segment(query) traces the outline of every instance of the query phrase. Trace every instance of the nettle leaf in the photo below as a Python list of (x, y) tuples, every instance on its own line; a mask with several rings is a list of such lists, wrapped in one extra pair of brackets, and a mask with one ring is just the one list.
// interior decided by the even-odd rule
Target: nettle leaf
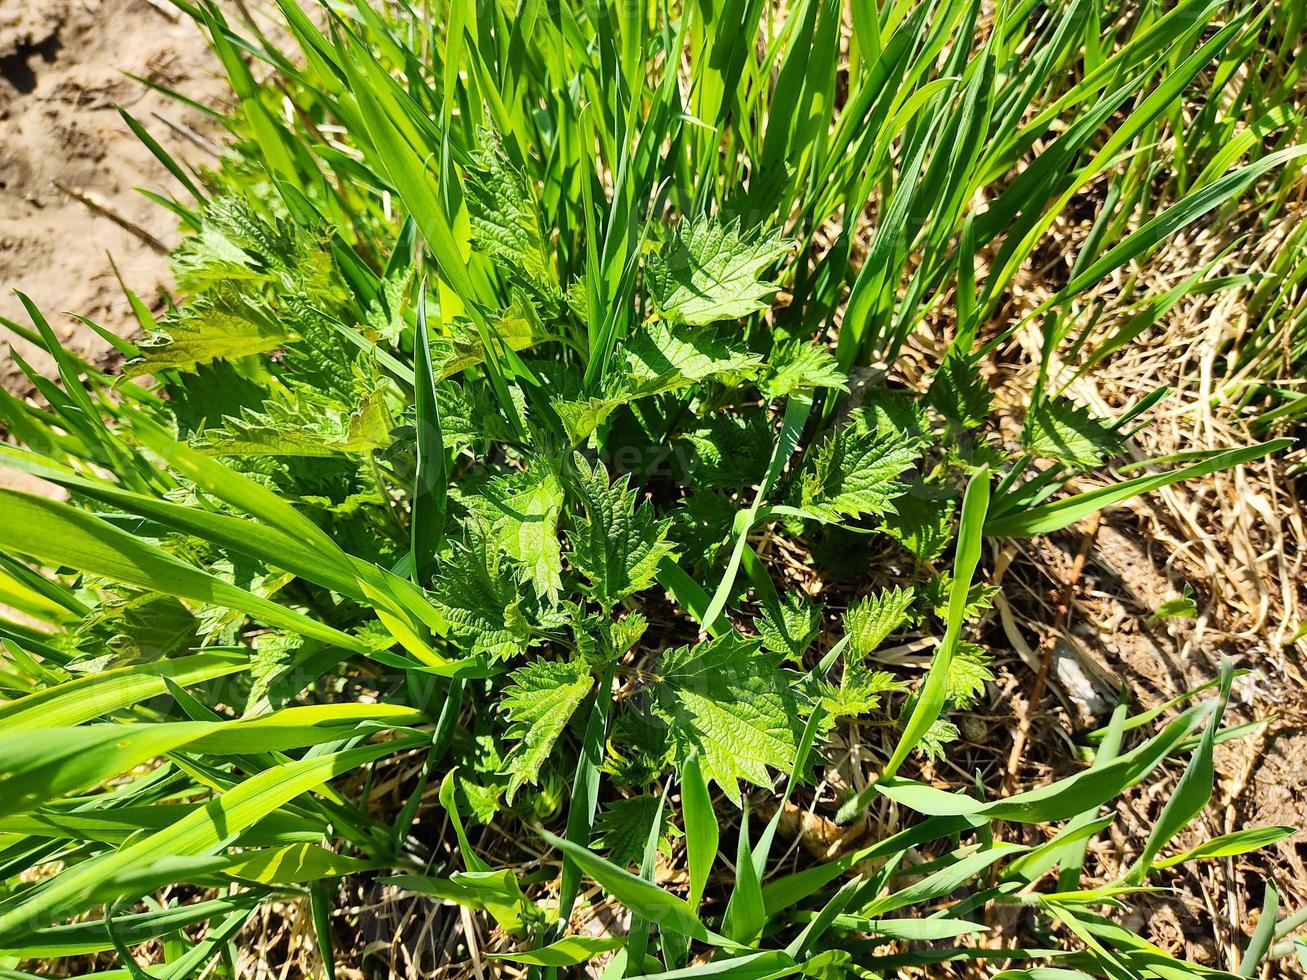
[[(509, 780), (501, 771), (504, 759), (501, 749), (507, 748), (498, 731), (488, 730), (489, 722), (475, 721), (477, 728), (459, 749), (455, 758), (456, 767), (451, 772), (459, 811), (475, 823), (488, 824), (500, 810)], [(481, 724), (486, 724), (488, 729), (482, 729)]]
[[(442, 438), (447, 449), (460, 450), (486, 441), (506, 441), (511, 439), (512, 432), (489, 386), (473, 383), (461, 384), (453, 379), (441, 384), (437, 389)], [(526, 401), (520, 387), (509, 383), (509, 394), (521, 419), (526, 419), (528, 415)]]
[(666, 535), (671, 521), (656, 519), (651, 504), (636, 505), (636, 492), (629, 488), (629, 478), (624, 476), (610, 484), (607, 468), (599, 461), (592, 468), (578, 452), (574, 456), (578, 477), (573, 488), (582, 502), (583, 513), (573, 516), (573, 528), (568, 537), (571, 547), (570, 562), (588, 582), (587, 592), (594, 601), (606, 609), (652, 584), (659, 561), (675, 552)]
[(791, 771), (803, 727), (800, 700), (792, 686), (795, 675), (776, 666), (772, 654), (762, 652), (757, 641), (750, 641), (732, 632), (718, 638), (664, 653), (655, 671), (660, 679), (654, 689), (654, 712), (667, 722), (676, 757), (682, 761), (697, 750), (705, 778), (716, 782), (732, 800), (740, 800), (739, 780), (762, 786), (771, 785), (770, 770)]
[(963, 642), (958, 647), (949, 663), (949, 700), (953, 708), (966, 709), (973, 706), (985, 689), (986, 683), (995, 679), (989, 667), (992, 659), (984, 648), (975, 643)]
[(630, 401), (629, 396), (622, 394), (610, 396), (595, 396), (582, 399), (554, 401), (553, 405), (568, 437), (573, 445), (578, 445), (585, 441), (614, 411)]
[(592, 847), (608, 850), (608, 860), (622, 868), (641, 864), (646, 846), (655, 820), (660, 818), (659, 836), (661, 844), (674, 830), (670, 822), (671, 809), (663, 806), (658, 796), (645, 794), (615, 801), (601, 812), (595, 822), (596, 837)]
[(846, 655), (843, 673), (839, 685), (823, 680), (818, 687), (818, 701), (830, 722), (842, 717), (861, 717), (875, 712), (880, 708), (882, 696), (887, 693), (905, 690), (907, 685), (897, 680), (890, 672), (868, 670), (862, 657), (854, 654), (851, 648)]
[(126, 363), (124, 371), (130, 378), (170, 369), (191, 372), (199, 366), (218, 360), (229, 360), (274, 350), (295, 338), (282, 319), (274, 315), (266, 303), (226, 289), (191, 301), (181, 312), (168, 320), (161, 332), (138, 344), (141, 356)]
[(686, 434), (685, 438), (693, 448), (692, 482), (697, 490), (722, 489), (739, 490), (756, 485), (764, 476), (773, 448), (775, 435), (765, 415), (760, 412), (746, 415), (720, 414), (713, 417), (705, 427)]
[(700, 325), (728, 319), (740, 319), (764, 308), (777, 287), (762, 278), (764, 271), (790, 252), (791, 243), (775, 235), (744, 236), (737, 220), (728, 224), (702, 217), (681, 222), (666, 245), (645, 262), (645, 277), (656, 312), (665, 320)]
[(318, 297), (334, 295), (339, 286), (330, 249), (331, 233), (324, 224), (308, 225), (281, 220), (275, 225), (266, 220), (240, 195), (228, 195), (210, 202), (203, 211), (199, 233), (185, 237), (169, 260), (178, 284), (188, 293), (201, 293), (214, 286), (273, 285), (283, 292), (301, 292)]
[(756, 371), (762, 362), (760, 357), (747, 351), (742, 343), (726, 337), (716, 329), (704, 327), (696, 328), (656, 321), (634, 334), (622, 350), (626, 388), (634, 398), (666, 393), (722, 375)]
[(851, 604), (844, 618), (844, 630), (850, 641), (850, 659), (864, 658), (879, 648), (886, 638), (901, 628), (910, 619), (910, 609), (915, 596), (914, 589), (909, 586), (890, 589), (873, 596), (864, 597)]
[(911, 492), (894, 499), (894, 512), (884, 515), (881, 530), (895, 538), (908, 551), (924, 562), (930, 562), (941, 554), (953, 540), (953, 517), (957, 504), (954, 497), (928, 497)]
[(709, 490), (699, 490), (684, 498), (681, 505), (672, 511), (672, 533), (681, 553), (695, 558), (710, 567), (715, 564), (721, 553), (729, 548), (733, 539), (731, 534), (732, 524), (739, 510), (737, 504), (724, 494)]
[(958, 727), (942, 718), (937, 718), (923, 734), (915, 750), (929, 760), (937, 761), (945, 757), (947, 745), (957, 740), (960, 735)]
[(564, 299), (568, 310), (577, 320), (581, 325), (589, 329), (601, 323), (604, 319), (603, 310), (592, 308), (591, 303), (592, 298), (588, 288), (586, 275), (583, 271), (580, 276), (572, 280), (564, 292)]
[(386, 276), (380, 284), (380, 296), (369, 305), (365, 316), (367, 325), (375, 334), (377, 339), (387, 344), (396, 345), (401, 334), (408, 325), (404, 312), (414, 276), (414, 267), (409, 265)]
[(295, 333), (296, 339), (284, 349), (281, 356), (300, 384), (318, 389), (320, 393), (344, 400), (351, 399), (358, 393), (359, 371), (368, 369), (359, 364), (358, 350), (352, 344), (342, 342), (338, 321), (302, 296), (292, 294), (283, 297), (277, 313)]
[(480, 145), (467, 168), (464, 184), (469, 218), (476, 245), (491, 256), (509, 273), (522, 278), (541, 294), (551, 299), (562, 298), (559, 282), (541, 226), (540, 209), (533, 187), (524, 174), (509, 162), (499, 135), (483, 128), (478, 135)]
[(525, 471), (492, 480), (476, 495), (468, 498), (468, 505), (491, 527), (491, 536), (498, 547), (522, 566), (518, 573), (521, 581), (531, 583), (538, 597), (546, 597), (553, 603), (561, 588), (562, 562), (558, 523), (564, 500), (563, 487), (557, 476), (540, 463)]
[(259, 634), (256, 641), (255, 654), (250, 663), (251, 686), (246, 698), (245, 714), (257, 712), (261, 701), (265, 700), (273, 708), (285, 707), (301, 690), (304, 678), (296, 669), (301, 659), (304, 642), (302, 637), (279, 631), (270, 631)]
[(186, 606), (171, 596), (114, 586), (103, 589), (103, 599), (76, 626), (71, 637), (75, 646), (89, 657), (99, 658), (109, 653), (115, 663), (158, 659), (179, 653), (192, 645), (198, 626), (196, 618)]
[(613, 725), (602, 769), (618, 783), (629, 787), (646, 787), (665, 772), (672, 763), (673, 753), (668, 727), (662, 719), (646, 712), (628, 711), (618, 715)]
[(891, 501), (906, 489), (896, 479), (917, 460), (919, 443), (916, 437), (906, 433), (877, 431), (875, 418), (861, 410), (816, 449), (799, 482), (799, 507), (819, 520), (838, 522), (841, 518), (884, 513), (893, 509)]
[(382, 392), (377, 389), (353, 412), (318, 399), (289, 401), (273, 400), (264, 403), (262, 411), (245, 410), (239, 418), (226, 418), (223, 425), (208, 429), (192, 443), (195, 448), (209, 455), (234, 456), (290, 456), (323, 458), (338, 455), (362, 455), (390, 444), (390, 426)]
[[(258, 282), (265, 279), (256, 256), (245, 251), (229, 232), (212, 219), (216, 212), (211, 209), (206, 215), (198, 233), (187, 237), (170, 259), (174, 276), (192, 289), (202, 288), (206, 285), (240, 282)], [(225, 198), (215, 203), (215, 208), (230, 206), (231, 200)]]
[(977, 358), (954, 345), (949, 348), (942, 363), (935, 373), (926, 394), (926, 401), (949, 422), (964, 429), (976, 428), (984, 423), (990, 410), (992, 399), (991, 391), (979, 372)]
[(713, 329), (657, 322), (636, 333), (614, 355), (616, 366), (606, 382), (604, 394), (581, 399), (555, 401), (554, 406), (571, 440), (576, 444), (584, 440), (618, 408), (635, 400), (676, 391), (707, 380), (753, 374), (760, 367), (762, 359), (744, 349), (743, 345), (726, 338)]
[[(916, 587), (922, 603), (922, 607), (942, 618), (946, 616), (950, 593), (953, 579), (951, 573), (946, 571), (932, 576), (923, 582), (918, 582)], [(964, 614), (964, 618), (969, 619), (990, 606), (994, 596), (999, 590), (982, 582), (974, 582), (968, 591)]]
[(470, 822), (486, 824), (492, 821), (499, 812), (506, 788), (502, 782), (497, 783), (485, 778), (472, 779), (465, 776), (462, 769), (455, 774), (458, 806), (467, 813)]
[(755, 623), (761, 637), (763, 648), (798, 661), (821, 629), (821, 607), (799, 593), (791, 593), (785, 597), (779, 605), (766, 605)]
[[(433, 370), (438, 381), (442, 381), (486, 360), (486, 351), (478, 333), (471, 325), (461, 321), (456, 321), (448, 325), (449, 333), (431, 338), (431, 351)], [(490, 319), (491, 336), (500, 344), (514, 351), (527, 349), (547, 341), (550, 337), (530, 300), (517, 291), (508, 308)]]
[(864, 427), (882, 437), (897, 435), (911, 436), (923, 441), (930, 432), (929, 418), (920, 398), (903, 390), (886, 388), (871, 388), (862, 393), (861, 414)]
[[(942, 699), (936, 704), (934, 720), (911, 749), (933, 760), (943, 756), (946, 745), (959, 738), (958, 728), (944, 719), (944, 711), (970, 708), (983, 692), (986, 683), (994, 678), (988, 667), (990, 658), (983, 648), (974, 643), (958, 642), (949, 658)], [(920, 700), (931, 693), (928, 686), (924, 681), (916, 687), (905, 701), (898, 718), (899, 725), (909, 726), (916, 714)]]
[(521, 608), (517, 578), (512, 569), (507, 567), (493, 537), (493, 531), (474, 517), (468, 522), (465, 541), (455, 545), (437, 575), (432, 588), (432, 600), (448, 623), (450, 638), (462, 646), (467, 656), (485, 653), (500, 659), (506, 659), (526, 649), (533, 641), (531, 628)]
[(519, 740), (504, 761), (500, 771), (510, 776), (506, 797), (510, 802), (523, 784), (536, 782), (541, 768), (574, 713), (595, 684), (585, 664), (539, 660), (513, 672), (501, 705), (510, 722), (505, 738)]
[(1087, 408), (1063, 398), (1043, 398), (1038, 401), (1026, 418), (1022, 436), (1023, 445), (1030, 453), (1079, 467), (1094, 467), (1121, 451), (1123, 438), (1104, 422), (1093, 416)]
[(809, 343), (796, 340), (777, 345), (768, 360), (768, 370), (761, 383), (761, 389), (768, 400), (788, 396), (794, 392), (823, 388), (847, 391), (848, 376), (839, 367), (835, 356), (825, 348)]
[(578, 653), (588, 662), (594, 664), (612, 663), (621, 658), (640, 641), (648, 627), (648, 621), (642, 613), (635, 611), (615, 620), (602, 616), (585, 616), (578, 612), (571, 620), (571, 626)]

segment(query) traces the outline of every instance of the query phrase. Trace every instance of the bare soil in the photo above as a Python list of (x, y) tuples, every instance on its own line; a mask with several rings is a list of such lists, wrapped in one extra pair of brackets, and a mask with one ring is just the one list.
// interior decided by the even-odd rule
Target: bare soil
[[(171, 154), (209, 164), (214, 126), (205, 116), (128, 77), (128, 73), (175, 88), (202, 102), (225, 93), (202, 35), (163, 0), (1, 0), (0, 5), (0, 315), (27, 323), (13, 289), (30, 295), (71, 348), (93, 358), (106, 352), (107, 344), (62, 311), (75, 311), (114, 331), (129, 334), (137, 329), (110, 261), (115, 263), (125, 282), (148, 303), (157, 304), (169, 280), (164, 247), (176, 239), (175, 219), (135, 189), (171, 192), (177, 183), (124, 123), (115, 107), (122, 106), (143, 124)], [(27, 388), (15, 362), (0, 347), (0, 380), (13, 391)], [(15, 338), (12, 348), (41, 372), (50, 367), (43, 353)], [(124, 229), (110, 214), (139, 229), (139, 233)]]

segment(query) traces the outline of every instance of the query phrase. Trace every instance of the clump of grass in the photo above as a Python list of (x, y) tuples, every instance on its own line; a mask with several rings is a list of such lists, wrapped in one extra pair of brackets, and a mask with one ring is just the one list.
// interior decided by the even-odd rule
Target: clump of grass
[[(4, 397), (2, 461), (66, 490), (66, 502), (1, 490), (0, 585), (16, 616), (0, 624), (10, 702), (0, 710), (7, 896), (0, 904), (0, 946), (14, 962), (114, 952), (133, 977), (232, 972), (228, 945), (263, 904), (306, 896), (329, 969), (334, 882), (359, 877), (473, 911), (491, 936), (437, 954), (551, 971), (606, 957), (610, 975), (866, 976), (945, 963), (1003, 967), (1003, 976), (1212, 974), (1168, 956), (1105, 914), (1186, 862), (1241, 853), (1284, 838), (1291, 828), (1248, 828), (1183, 852), (1173, 842), (1208, 804), (1233, 669), (1160, 710), (1135, 711), (1124, 698), (1103, 730), (1085, 736), (1089, 767), (1042, 787), (990, 799), (980, 786), (938, 786), (962, 719), (992, 678), (984, 637), (984, 540), (1047, 534), (1136, 495), (1266, 456), (1287, 440), (1147, 462), (1127, 479), (1105, 474), (1164, 390), (1104, 419), (1068, 397), (1068, 385), (1137, 336), (1134, 319), (1104, 336), (1076, 302), (1184, 227), (1266, 185), (1307, 148), (1262, 145), (1289, 121), (1215, 114), (1184, 130), (1184, 95), (1198, 84), (1223, 93), (1267, 16), (1198, 2), (1126, 16), (1095, 0), (983, 12), (980, 3), (631, 6), (332, 7), (316, 22), (288, 0), (279, 6), (296, 58), (207, 5), (180, 5), (208, 31), (237, 98), (231, 154), (218, 173), (191, 174), (129, 120), (187, 191), (186, 200), (155, 195), (187, 232), (173, 259), (183, 301), (158, 320), (131, 295), (146, 338), (121, 342), (126, 377), (113, 378), (61, 350), (39, 310), (21, 330), (56, 357), (58, 383), (31, 375), (44, 405)], [(1183, 771), (1152, 831), (1116, 881), (1084, 875), (1086, 849), (1113, 821), (1102, 809), (1168, 765)], [(982, 366), (1013, 334), (1035, 324), (1043, 355), (1017, 447), (998, 434)], [(903, 828), (795, 869), (775, 845), (787, 808), (800, 801), (855, 833), (890, 808)], [(1048, 231), (1088, 201), (1098, 204), (1086, 244), (1032, 308), (1014, 313), (1013, 282), (1039, 262)], [(911, 337), (943, 317), (951, 331), (926, 381), (908, 386), (896, 365)], [(870, 729), (892, 733), (868, 771), (849, 780), (827, 748)], [(1293, 922), (1277, 927), (1274, 887), (1239, 969), (1248, 976)], [(630, 916), (601, 936), (572, 927), (604, 895)], [(895, 637), (929, 650), (924, 671), (908, 670), (884, 651)], [(987, 926), (1003, 905), (1029, 913), (1009, 930)], [(131, 949), (159, 938), (163, 961), (138, 965)], [(1002, 839), (1008, 824), (1039, 828), (1033, 846)]]

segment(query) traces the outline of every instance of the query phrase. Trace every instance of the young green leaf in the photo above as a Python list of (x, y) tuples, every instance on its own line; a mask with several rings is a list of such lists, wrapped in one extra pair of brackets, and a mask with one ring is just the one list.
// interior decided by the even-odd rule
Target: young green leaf
[(506, 756), (502, 771), (510, 776), (507, 795), (510, 802), (522, 784), (535, 782), (542, 766), (571, 717), (593, 686), (593, 678), (583, 664), (539, 660), (512, 673), (512, 683), (506, 690), (501, 708), (511, 721), (506, 737), (519, 740), (518, 745)]
[(764, 272), (790, 251), (790, 244), (778, 237), (766, 235), (748, 236), (741, 232), (739, 221), (723, 224), (707, 217), (682, 222), (663, 249), (646, 260), (645, 272), (656, 312), (665, 320), (696, 325), (741, 318), (764, 308), (766, 300), (777, 288), (761, 278)]
[(839, 524), (842, 518), (884, 513), (893, 509), (892, 500), (906, 488), (896, 480), (917, 460), (918, 442), (914, 436), (901, 433), (883, 434), (877, 430), (874, 417), (866, 411), (859, 411), (842, 427), (814, 450), (811, 460), (800, 475), (797, 507), (818, 519)]
[(865, 658), (877, 650), (885, 640), (908, 621), (915, 594), (913, 587), (895, 587), (875, 595), (862, 597), (850, 605), (844, 617), (844, 631), (850, 640), (849, 655), (858, 658)]
[(670, 522), (656, 519), (650, 504), (636, 505), (636, 492), (629, 488), (625, 476), (610, 484), (608, 472), (602, 461), (591, 465), (579, 454), (574, 455), (577, 478), (571, 487), (580, 499), (583, 511), (573, 517), (573, 527), (567, 536), (571, 545), (570, 561), (587, 581), (590, 597), (601, 606), (610, 608), (624, 598), (650, 586), (661, 561), (674, 555), (672, 544), (666, 539)]
[(1099, 465), (1107, 458), (1120, 452), (1123, 438), (1108, 425), (1091, 415), (1087, 408), (1063, 398), (1040, 398), (1027, 416), (1023, 433), (1023, 442), (1027, 450), (1036, 455), (1055, 460), (1077, 467), (1090, 467)]
[(731, 799), (740, 800), (739, 780), (768, 786), (772, 769), (787, 773), (792, 767), (802, 729), (799, 700), (788, 673), (774, 665), (772, 656), (761, 652), (756, 641), (747, 641), (735, 633), (692, 646), (664, 652), (656, 668), (659, 680), (654, 692), (654, 711), (669, 724), (672, 741), (682, 759), (697, 751), (705, 781), (716, 782)]

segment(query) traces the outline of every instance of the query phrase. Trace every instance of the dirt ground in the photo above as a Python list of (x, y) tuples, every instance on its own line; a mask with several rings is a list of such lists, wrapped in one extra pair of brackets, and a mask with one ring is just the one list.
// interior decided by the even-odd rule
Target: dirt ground
[[(214, 160), (213, 125), (202, 115), (128, 77), (128, 73), (184, 91), (191, 98), (210, 101), (225, 92), (202, 36), (164, 0), (0, 0), (0, 316), (27, 323), (13, 289), (29, 294), (72, 348), (83, 354), (102, 355), (108, 345), (64, 313), (73, 310), (116, 332), (131, 332), (135, 324), (110, 262), (115, 263), (126, 284), (149, 303), (156, 303), (169, 278), (164, 247), (176, 238), (174, 218), (135, 189), (171, 192), (176, 182), (132, 133), (115, 108), (122, 105), (171, 153), (203, 163)], [(12, 389), (26, 386), (6, 347), (0, 347), (0, 380)], [(44, 355), (16, 338), (13, 349), (41, 372), (50, 367)], [(137, 230), (127, 230), (111, 214)]]

